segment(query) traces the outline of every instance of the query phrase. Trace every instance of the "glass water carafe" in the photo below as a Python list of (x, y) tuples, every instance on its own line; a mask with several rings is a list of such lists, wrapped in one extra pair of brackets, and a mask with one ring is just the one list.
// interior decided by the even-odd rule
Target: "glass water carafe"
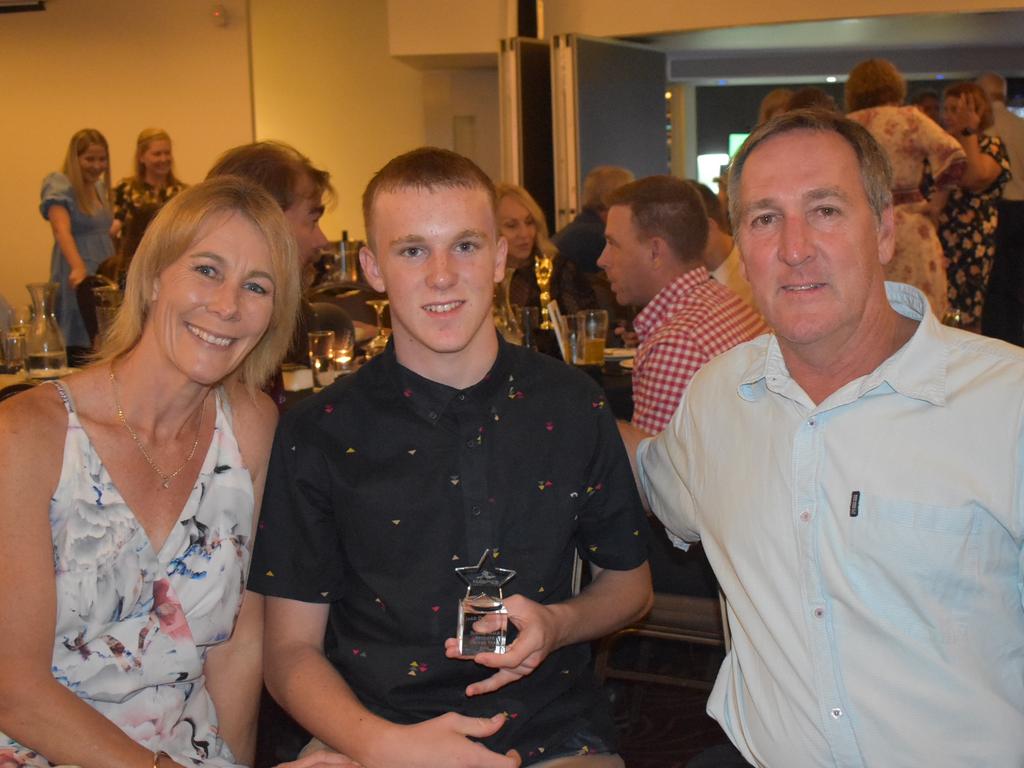
[(55, 304), (59, 285), (55, 283), (31, 283), (26, 286), (32, 298), (33, 310), (32, 320), (26, 335), (26, 363), (28, 377), (41, 378), (53, 377), (67, 368), (67, 357), (65, 340), (55, 316)]

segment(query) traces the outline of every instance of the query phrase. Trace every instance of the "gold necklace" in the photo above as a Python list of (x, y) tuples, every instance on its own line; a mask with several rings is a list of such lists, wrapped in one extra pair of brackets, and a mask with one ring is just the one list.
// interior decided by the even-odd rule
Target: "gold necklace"
[(196, 430), (195, 438), (191, 448), (183, 463), (171, 473), (165, 473), (154, 461), (149, 452), (127, 420), (119, 400), (117, 382), (115, 376), (113, 365), (111, 365), (109, 377), (112, 385), (113, 395), (117, 416), (121, 424), (127, 431), (149, 465), (160, 478), (162, 488), (168, 488), (171, 481), (184, 470), (193, 458), (198, 446), (208, 398), (204, 397)]

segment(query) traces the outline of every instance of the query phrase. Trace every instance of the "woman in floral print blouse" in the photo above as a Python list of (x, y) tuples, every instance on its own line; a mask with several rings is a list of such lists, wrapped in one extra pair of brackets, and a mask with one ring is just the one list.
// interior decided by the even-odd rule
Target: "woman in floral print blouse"
[(993, 122), (991, 106), (984, 91), (974, 83), (962, 83), (947, 88), (944, 93), (943, 118), (947, 131), (961, 143), (967, 158), (967, 165), (959, 186), (950, 196), (940, 217), (939, 230), (946, 260), (950, 309), (960, 326), (969, 330), (979, 331), (985, 295), (995, 252), (995, 234), (998, 217), (996, 203), (1011, 175), (1008, 156), (999, 137), (982, 134)]
[(112, 195), (112, 204), (115, 221), (119, 232), (129, 227), (134, 217), (143, 209), (155, 211), (186, 187), (174, 174), (171, 138), (165, 130), (157, 128), (146, 128), (138, 135), (135, 155), (134, 174), (121, 180), (114, 188)]

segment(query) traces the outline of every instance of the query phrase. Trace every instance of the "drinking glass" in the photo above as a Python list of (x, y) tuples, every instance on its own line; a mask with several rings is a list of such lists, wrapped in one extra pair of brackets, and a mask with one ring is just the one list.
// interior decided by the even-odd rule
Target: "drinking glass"
[(575, 316), (576, 326), (576, 355), (573, 362), (580, 365), (602, 365), (604, 360), (604, 349), (608, 328), (608, 314), (606, 310), (596, 309), (578, 311)]
[(308, 349), (313, 378), (313, 391), (318, 392), (333, 381), (334, 377), (333, 363), (335, 340), (335, 334), (333, 330), (308, 331)]
[(348, 328), (336, 333), (334, 352), (334, 361), (337, 371), (345, 373), (352, 371), (352, 363), (354, 355), (354, 332)]
[(520, 318), (520, 326), (522, 330), (522, 345), (533, 350), (537, 350), (537, 332), (540, 322), (540, 308), (536, 306), (524, 306), (519, 310)]
[(366, 344), (365, 348), (366, 360), (371, 359), (384, 351), (387, 345), (389, 334), (383, 324), (383, 316), (384, 310), (390, 302), (386, 299), (373, 299), (366, 301), (366, 304), (372, 307), (376, 313), (377, 334)]
[(18, 374), (23, 371), (25, 363), (25, 333), (13, 329), (5, 333), (0, 334), (2, 341), (2, 357), (0, 357), (0, 373), (11, 374)]

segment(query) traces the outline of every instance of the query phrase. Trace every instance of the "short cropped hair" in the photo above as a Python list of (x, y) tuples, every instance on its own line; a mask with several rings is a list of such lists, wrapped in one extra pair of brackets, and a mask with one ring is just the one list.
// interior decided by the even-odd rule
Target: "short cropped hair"
[(587, 175), (584, 180), (582, 194), (581, 208), (602, 212), (608, 209), (607, 199), (612, 192), (635, 179), (634, 174), (627, 169), (619, 166), (603, 165), (594, 167)]
[(300, 180), (305, 177), (311, 182), (314, 188), (314, 195), (333, 199), (334, 193), (329, 172), (315, 167), (310, 159), (288, 144), (276, 141), (262, 141), (236, 147), (225, 152), (208, 172), (207, 179), (225, 175), (235, 175), (246, 179), (260, 186), (276, 201), (282, 210), (287, 211), (297, 202), (296, 195)]
[(622, 186), (608, 197), (609, 207), (620, 205), (628, 206), (631, 212), (633, 224), (638, 234), (645, 238), (658, 237), (663, 238), (677, 258), (686, 263), (700, 262), (706, 244), (709, 226), (705, 207), (697, 190), (689, 182), (670, 176), (663, 175), (646, 177)]
[(224, 176), (205, 181), (185, 190), (170, 200), (151, 222), (135, 254), (128, 272), (123, 303), (102, 343), (97, 358), (100, 363), (114, 361), (135, 347), (142, 335), (149, 314), (156, 279), (172, 264), (182, 257), (205, 232), (208, 225), (219, 218), (237, 214), (249, 221), (262, 236), (270, 252), (272, 277), (274, 283), (272, 312), (268, 329), (240, 365), (240, 381), (254, 394), (277, 368), (292, 340), (300, 296), (299, 274), (294, 268), (296, 247), (282, 209), (263, 189), (252, 182), (236, 176)]
[(372, 238), (373, 205), (379, 194), (408, 189), (433, 191), (438, 188), (453, 189), (482, 190), (488, 195), (492, 211), (496, 210), (497, 197), (494, 183), (472, 160), (452, 151), (435, 147), (421, 147), (393, 158), (372, 177), (362, 196), (362, 205), (365, 229), (371, 248), (375, 247)]
[(890, 104), (902, 104), (906, 96), (907, 89), (905, 80), (896, 67), (889, 60), (874, 58), (859, 62), (850, 72), (845, 87), (844, 95), (847, 112)]
[(730, 219), (738, 224), (741, 220), (740, 185), (745, 164), (752, 152), (764, 142), (774, 137), (795, 131), (802, 131), (837, 134), (853, 149), (859, 164), (862, 183), (870, 206), (878, 223), (887, 207), (892, 205), (892, 170), (886, 152), (863, 126), (839, 114), (823, 110), (797, 110), (781, 114), (750, 134), (735, 155), (731, 164), (728, 185)]
[(984, 89), (974, 82), (965, 82), (948, 86), (943, 92), (943, 98), (954, 98), (965, 97), (972, 98), (980, 113), (979, 131), (983, 131), (993, 126), (994, 118), (990, 100)]

